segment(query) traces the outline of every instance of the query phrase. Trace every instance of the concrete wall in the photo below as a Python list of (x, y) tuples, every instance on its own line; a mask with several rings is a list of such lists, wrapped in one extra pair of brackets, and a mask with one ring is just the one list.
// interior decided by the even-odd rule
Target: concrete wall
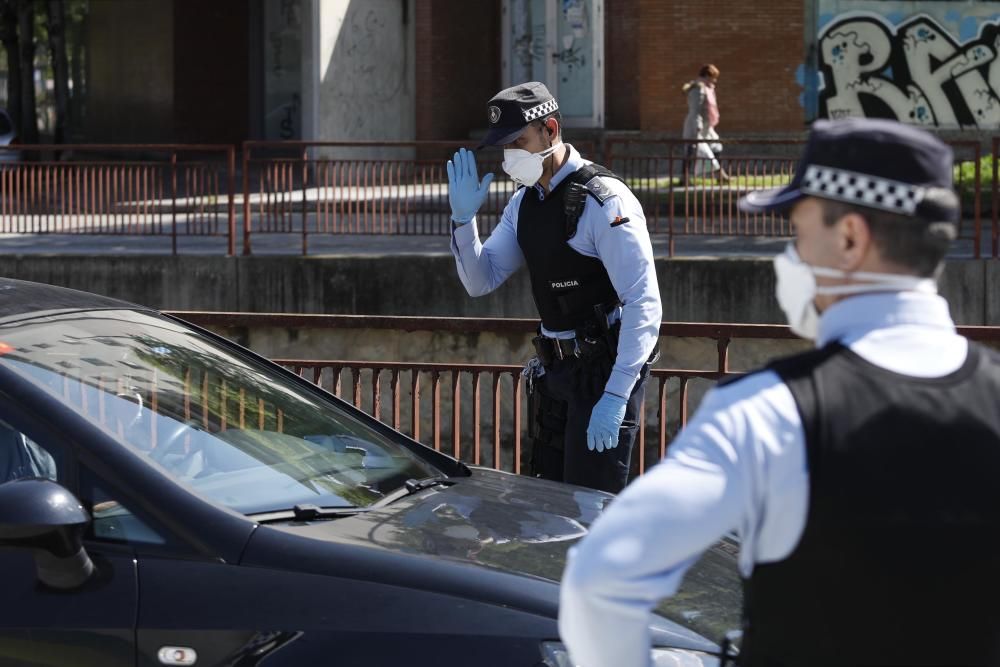
[[(164, 309), (266, 312), (490, 317), (535, 317), (526, 271), (520, 271), (495, 293), (474, 299), (467, 296), (457, 277), (453, 258), (448, 254), (427, 256), (283, 257), (174, 257), (6, 256), (0, 263), (0, 275), (67, 286), (92, 291)], [(656, 260), (665, 320), (700, 322), (783, 323), (783, 317), (773, 297), (774, 275), (769, 259), (697, 259), (677, 258)], [(958, 260), (949, 262), (941, 282), (942, 293), (949, 299), (956, 322), (970, 325), (1000, 325), (1000, 307), (995, 289), (1000, 283), (1000, 263), (994, 260)]]
[(307, 102), (307, 132), (311, 125), (313, 138), (324, 141), (395, 140), (411, 140), (415, 138), (415, 39), (414, 0), (314, 0), (312, 35), (316, 65), (313, 76), (307, 77), (305, 91)]
[(91, 142), (170, 142), (173, 135), (174, 84), (174, 3), (161, 0), (92, 0), (89, 8), (87, 47), (87, 139)]

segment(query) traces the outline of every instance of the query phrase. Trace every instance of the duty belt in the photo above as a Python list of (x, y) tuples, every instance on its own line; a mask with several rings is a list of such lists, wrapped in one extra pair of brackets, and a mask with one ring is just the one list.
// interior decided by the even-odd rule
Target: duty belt
[(539, 357), (544, 362), (548, 359), (555, 359), (562, 360), (568, 357), (580, 356), (580, 349), (576, 338), (568, 339), (559, 339), (542, 336), (538, 336), (533, 339), (534, 346)]

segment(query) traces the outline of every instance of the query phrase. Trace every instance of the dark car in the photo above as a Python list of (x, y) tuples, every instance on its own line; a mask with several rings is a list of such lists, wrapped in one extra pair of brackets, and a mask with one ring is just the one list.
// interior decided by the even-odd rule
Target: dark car
[[(400, 434), (289, 371), (213, 334), (152, 310), (99, 296), (40, 284), (0, 279), (0, 604), (0, 664), (35, 665), (569, 665), (557, 633), (558, 584), (567, 551), (612, 497), (607, 494), (463, 464)], [(658, 665), (715, 665), (722, 634), (738, 624), (739, 592), (731, 544), (712, 549), (691, 571), (681, 592), (655, 616), (652, 625)]]

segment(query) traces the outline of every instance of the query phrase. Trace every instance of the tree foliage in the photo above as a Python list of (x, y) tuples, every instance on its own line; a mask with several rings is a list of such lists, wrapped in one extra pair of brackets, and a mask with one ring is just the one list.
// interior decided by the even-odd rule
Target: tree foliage
[[(84, 27), (89, 9), (89, 0), (0, 0), (0, 41), (5, 55), (7, 79), (7, 110), (22, 143), (38, 143), (40, 126), (44, 127), (55, 143), (67, 142), (80, 123), (84, 88)], [(46, 115), (40, 117), (40, 106)]]

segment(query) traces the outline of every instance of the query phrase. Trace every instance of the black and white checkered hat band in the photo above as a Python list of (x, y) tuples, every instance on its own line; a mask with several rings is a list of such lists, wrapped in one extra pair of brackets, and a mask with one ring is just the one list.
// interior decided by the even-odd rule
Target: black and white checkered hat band
[(558, 105), (555, 99), (552, 99), (522, 112), (526, 122), (530, 122), (537, 119), (552, 113), (558, 110)]
[(800, 191), (810, 195), (848, 202), (901, 214), (913, 215), (926, 190), (922, 187), (882, 178), (835, 168), (813, 165), (809, 165), (804, 175)]

